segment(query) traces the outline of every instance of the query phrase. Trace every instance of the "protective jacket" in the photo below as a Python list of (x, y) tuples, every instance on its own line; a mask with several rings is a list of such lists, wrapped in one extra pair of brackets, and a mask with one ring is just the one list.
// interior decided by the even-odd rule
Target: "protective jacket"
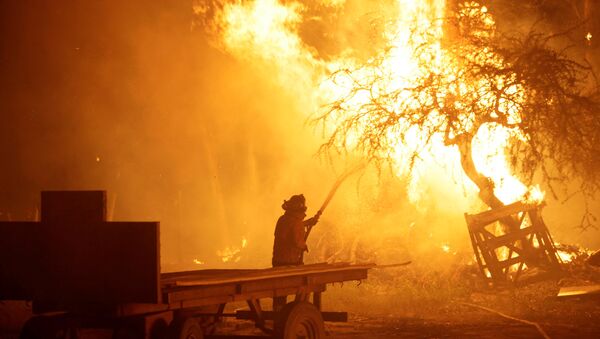
[(275, 237), (273, 251), (272, 266), (276, 266), (299, 265), (303, 264), (303, 253), (307, 248), (305, 239), (306, 231), (306, 227), (315, 225), (319, 219), (315, 217), (305, 220), (303, 218), (307, 215), (301, 211), (288, 211), (278, 219), (275, 230)]

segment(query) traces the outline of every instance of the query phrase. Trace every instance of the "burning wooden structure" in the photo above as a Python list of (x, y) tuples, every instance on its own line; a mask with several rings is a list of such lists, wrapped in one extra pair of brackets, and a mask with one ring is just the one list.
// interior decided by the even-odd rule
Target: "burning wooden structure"
[[(106, 222), (105, 191), (89, 191), (85, 192), (42, 192), (42, 222), (0, 222), (0, 300), (32, 300), (35, 317), (29, 320), (22, 332), (22, 338), (53, 338), (62, 333), (76, 333), (79, 328), (97, 328), (113, 330), (115, 338), (201, 338), (210, 335), (215, 323), (223, 316), (234, 316), (240, 319), (250, 319), (267, 334), (283, 338), (320, 338), (325, 335), (323, 321), (345, 321), (347, 315), (342, 312), (321, 312), (321, 294), (329, 283), (366, 280), (368, 271), (375, 265), (320, 264), (261, 269), (205, 270), (165, 273), (160, 273), (159, 236), (159, 222)], [(295, 298), (280, 310), (264, 311), (260, 299), (291, 296)], [(224, 314), (226, 303), (245, 300), (250, 310), (233, 314)], [(267, 326), (266, 320), (273, 320), (273, 326)]]
[[(541, 216), (540, 205), (520, 202), (472, 215), (465, 214), (469, 232), (476, 259), (484, 279), (497, 286), (509, 283), (518, 283), (525, 269), (539, 268), (546, 272), (551, 273), (560, 271), (560, 259), (555, 248), (552, 238)], [(506, 229), (498, 235), (494, 230), (505, 218), (511, 218), (514, 222), (509, 223), (518, 227)]]

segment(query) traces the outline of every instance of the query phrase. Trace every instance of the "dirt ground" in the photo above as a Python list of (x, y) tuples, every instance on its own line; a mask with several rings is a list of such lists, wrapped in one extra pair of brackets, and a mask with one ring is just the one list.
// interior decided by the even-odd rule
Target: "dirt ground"
[[(350, 314), (348, 323), (326, 323), (326, 330), (331, 339), (375, 339), (398, 338), (544, 338), (540, 331), (533, 325), (523, 323), (513, 320), (506, 319), (498, 315), (481, 310), (472, 310), (472, 312), (465, 312), (443, 319), (428, 319), (410, 318), (385, 315), (375, 316)], [(570, 317), (541, 320), (537, 322), (549, 338), (600, 338), (600, 319), (598, 315), (600, 299), (590, 303), (580, 304), (581, 317), (574, 320)], [(251, 322), (229, 319), (224, 322), (218, 333), (257, 336), (262, 335)], [(0, 333), (0, 338), (18, 338), (18, 333), (14, 331)], [(87, 331), (87, 338), (111, 338), (109, 336)]]
[[(566, 267), (562, 276), (516, 287), (494, 289), (481, 284), (481, 278), (470, 268), (463, 265), (446, 265), (444, 271), (436, 271), (430, 268), (424, 269), (416, 265), (396, 270), (381, 270), (372, 272), (367, 280), (361, 283), (348, 283), (329, 286), (323, 296), (323, 308), (327, 311), (346, 311), (349, 315), (348, 323), (326, 323), (326, 330), (333, 339), (427, 338), (600, 338), (600, 295), (574, 299), (562, 299), (555, 297), (562, 286), (600, 285), (600, 269), (582, 264), (574, 264)], [(31, 314), (30, 304), (0, 302), (0, 338), (17, 338), (20, 324)], [(252, 322), (225, 318), (218, 331), (219, 334), (261, 335)], [(226, 313), (231, 313), (240, 308), (248, 308), (244, 303), (227, 305)], [(110, 335), (99, 336), (89, 331), (84, 337), (94, 338), (111, 337)], [(271, 305), (262, 305), (268, 310)]]
[[(526, 324), (483, 311), (460, 315), (461, 321), (455, 318), (441, 319), (428, 319), (408, 318), (389, 316), (363, 316), (351, 314), (347, 323), (326, 323), (326, 330), (331, 339), (376, 339), (399, 338), (544, 338), (544, 336), (534, 325)], [(549, 338), (600, 338), (600, 318), (583, 317), (578, 323), (559, 319), (550, 319), (538, 322), (538, 324)], [(261, 335), (260, 331), (254, 329), (252, 323), (234, 320), (228, 320), (219, 332), (240, 335)]]
[(536, 329), (531, 327), (502, 321), (481, 323), (462, 324), (438, 322), (412, 319), (368, 319), (364, 318), (359, 321), (354, 321), (345, 326), (330, 326), (330, 332), (333, 338), (346, 339), (365, 339), (369, 338), (373, 339), (394, 338), (513, 338), (518, 337), (529, 338), (533, 338), (540, 335)]
[[(595, 285), (600, 284), (600, 269), (579, 262), (564, 266), (564, 273), (558, 277), (516, 286), (495, 289), (485, 285), (475, 270), (464, 265), (447, 265), (443, 271), (415, 266), (394, 270), (375, 271), (370, 274), (369, 279), (361, 284), (346, 283), (330, 286), (324, 296), (324, 311), (349, 311), (349, 323), (326, 323), (326, 329), (333, 339), (426, 338), (600, 338), (600, 295), (567, 299), (556, 298), (561, 287)], [(252, 324), (229, 320), (224, 325), (226, 332), (240, 334), (260, 333), (252, 328)]]
[[(451, 321), (393, 318), (388, 319), (360, 317), (354, 317), (348, 324), (328, 325), (327, 327), (333, 338), (346, 339), (355, 339), (412, 338), (531, 338), (544, 337), (534, 326), (491, 316), (488, 320), (472, 322), (464, 321)], [(549, 337), (554, 338), (600, 338), (600, 324), (592, 323), (582, 326), (564, 323), (551, 323), (543, 322), (539, 324)]]

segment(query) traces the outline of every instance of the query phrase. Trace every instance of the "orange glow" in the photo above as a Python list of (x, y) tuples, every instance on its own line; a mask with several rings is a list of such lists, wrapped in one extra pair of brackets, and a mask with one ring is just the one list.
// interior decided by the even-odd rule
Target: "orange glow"
[[(479, 95), (479, 104), (487, 108), (492, 105), (493, 95), (486, 92), (482, 83), (460, 83), (455, 81), (461, 66), (443, 47), (443, 19), (447, 14), (445, 0), (399, 0), (395, 2), (397, 16), (381, 32), (386, 42), (386, 48), (380, 59), (372, 58), (365, 63), (353, 58), (350, 51), (325, 60), (301, 39), (298, 26), (307, 19), (304, 15), (306, 8), (300, 3), (275, 0), (258, 0), (253, 1), (226, 3), (216, 16), (214, 25), (222, 49), (241, 60), (251, 60), (273, 68), (276, 80), (285, 88), (301, 96), (307, 113), (317, 112), (327, 104), (346, 97), (344, 112), (352, 115), (373, 96), (398, 91), (401, 95), (388, 103), (388, 110), (397, 111), (404, 107), (419, 107), (420, 103), (401, 90), (415, 84), (416, 79), (427, 72), (435, 72), (453, 86), (445, 89), (447, 95)], [(477, 199), (478, 188), (467, 177), (461, 168), (459, 152), (455, 146), (447, 146), (441, 133), (428, 138), (428, 130), (444, 121), (437, 113), (431, 112), (422, 126), (415, 127), (408, 121), (398, 121), (398, 130), (408, 131), (403, 143), (392, 131), (386, 137), (392, 149), (393, 167), (397, 175), (408, 177), (408, 198), (417, 207), (426, 197), (426, 189), (435, 190), (440, 196), (467, 196), (470, 202)], [(478, 171), (493, 180), (495, 195), (506, 204), (519, 200), (539, 202), (545, 197), (539, 186), (528, 187), (517, 178), (511, 169), (505, 153), (511, 139), (522, 139), (526, 138), (517, 127), (511, 128), (485, 122), (477, 131), (473, 140), (473, 159)], [(495, 22), (488, 8), (475, 2), (466, 2), (460, 6), (459, 16), (477, 16), (484, 28), (474, 34), (484, 37), (495, 33)], [(498, 110), (506, 114), (510, 124), (516, 124), (522, 120), (516, 104), (500, 100)], [(474, 126), (474, 117), (457, 103), (457, 110), (464, 112), (458, 118), (463, 129), (467, 131)], [(472, 58), (484, 58), (487, 62), (500, 63), (502, 58), (485, 49), (473, 54)], [(524, 99), (521, 88), (514, 86), (504, 89), (514, 97)], [(407, 159), (414, 151), (420, 155), (410, 173)], [(353, 70), (351, 76), (330, 77), (332, 72), (345, 69)], [(379, 123), (376, 116), (366, 116), (360, 123), (366, 126)], [(351, 135), (344, 141), (347, 148), (352, 149), (357, 137)], [(374, 84), (363, 90), (355, 90), (361, 84)], [(339, 5), (344, 1), (328, 1), (331, 6)], [(499, 85), (508, 80), (497, 76)], [(440, 179), (440, 169), (445, 177)]]

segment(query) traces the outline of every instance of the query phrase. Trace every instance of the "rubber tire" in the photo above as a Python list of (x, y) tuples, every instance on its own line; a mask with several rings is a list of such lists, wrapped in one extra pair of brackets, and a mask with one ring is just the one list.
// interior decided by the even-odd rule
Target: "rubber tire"
[(204, 337), (202, 328), (199, 324), (195, 319), (190, 317), (191, 318), (180, 318), (173, 321), (169, 327), (168, 339), (203, 339)]
[(294, 302), (286, 304), (280, 313), (275, 324), (275, 337), (279, 339), (295, 339), (299, 338), (312, 339), (321, 339), (326, 337), (323, 319), (321, 313), (313, 304), (303, 301), (301, 302)]

